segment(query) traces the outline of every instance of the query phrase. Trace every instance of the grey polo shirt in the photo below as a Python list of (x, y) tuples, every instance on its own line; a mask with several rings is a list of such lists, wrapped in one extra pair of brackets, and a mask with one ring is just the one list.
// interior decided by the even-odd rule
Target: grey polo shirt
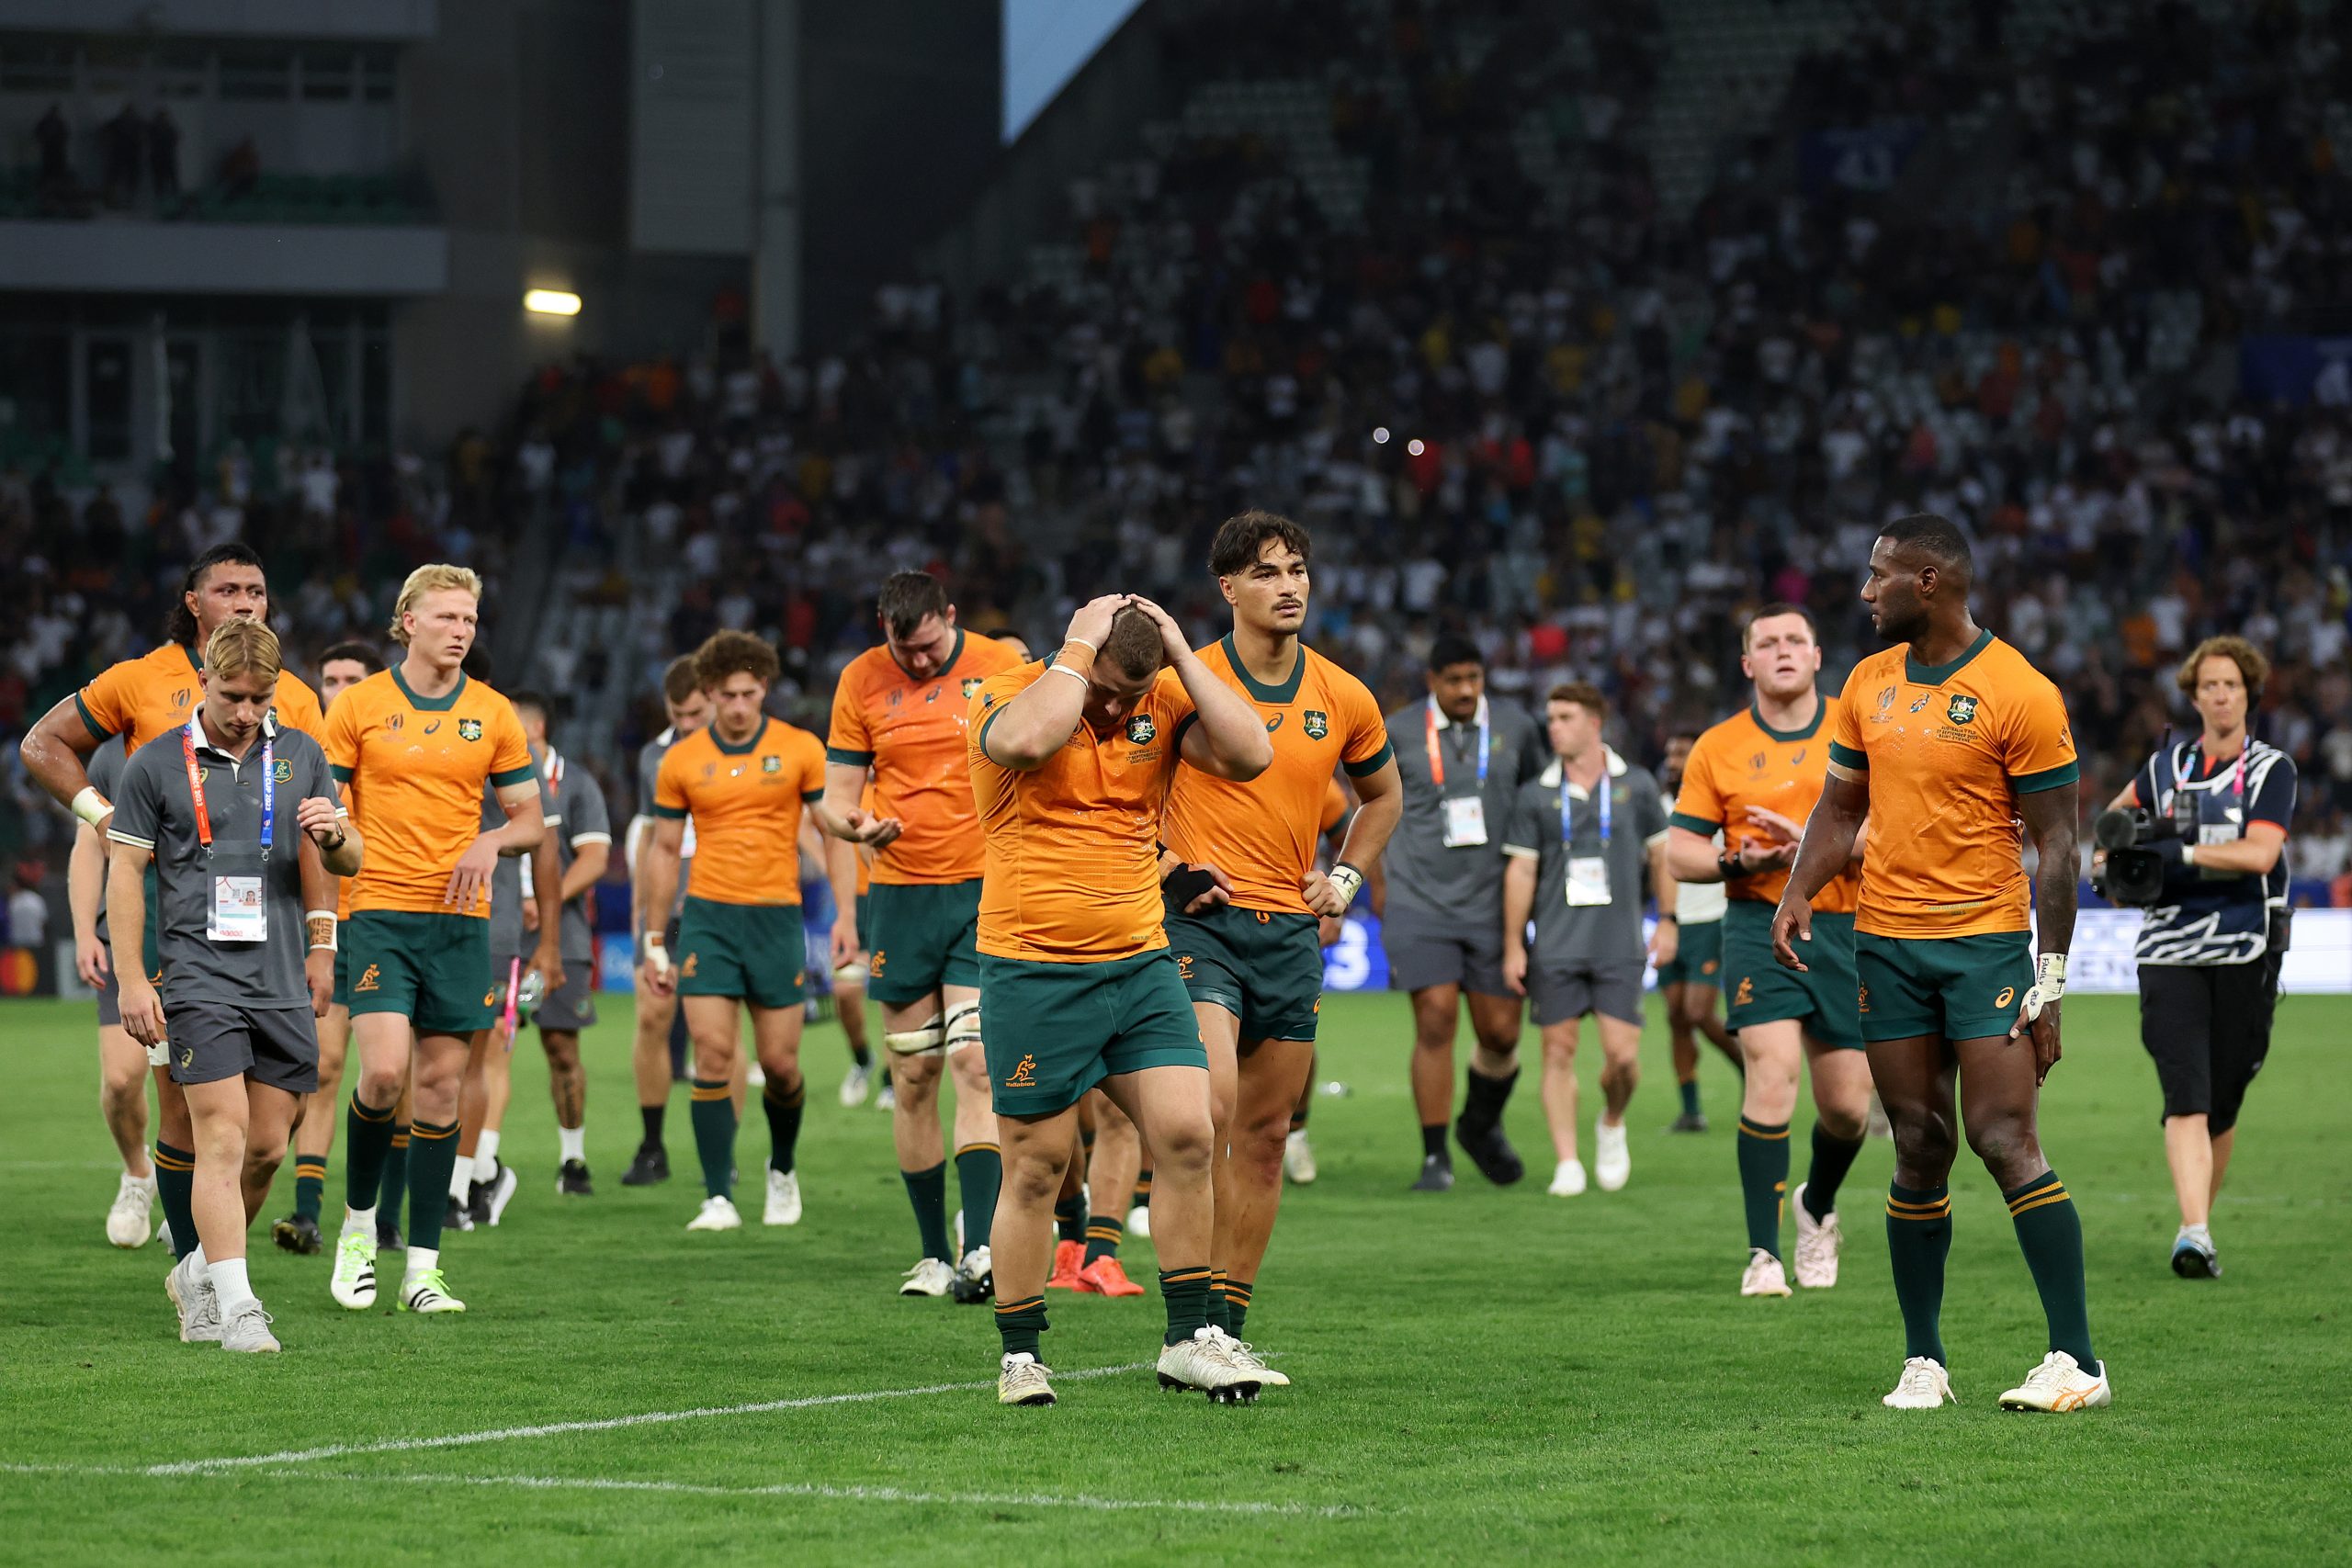
[[(1444, 784), (1438, 784), (1429, 752), (1430, 704), (1425, 699), (1399, 709), (1385, 717), (1403, 785), (1403, 814), (1384, 855), (1387, 909), (1421, 915), (1434, 920), (1490, 930), (1498, 919), (1504, 864), (1500, 849), (1517, 790), (1542, 773), (1549, 754), (1533, 720), (1515, 705), (1487, 697), (1480, 705), (1487, 725), (1487, 763), (1484, 786), (1478, 782), (1479, 723), (1455, 724), (1441, 712), (1436, 715), (1436, 741)], [(1445, 845), (1446, 798), (1482, 798), (1487, 842), (1484, 845)]]
[[(102, 743), (88, 760), (85, 771), (90, 785), (109, 802), (117, 801), (122, 774), (128, 759), (125, 739), (119, 734)], [(105, 918), (106, 879), (103, 875), (100, 883), (96, 930), (102, 942), (111, 946), (111, 936)], [(152, 867), (146, 879), (151, 926), (154, 917), (154, 881)]]
[[(153, 852), (164, 1006), (209, 1001), (245, 1009), (310, 1006), (303, 964), (308, 952), (300, 864), (299, 804), (307, 797), (341, 798), (317, 742), (272, 720), (275, 794), (272, 847), (265, 858), (260, 848), (263, 742), (258, 736), (242, 761), (205, 741), (197, 750), (213, 841), (209, 853), (200, 843), (182, 746), (183, 728), (172, 728), (137, 750), (124, 766), (109, 835), (114, 841)], [(268, 936), (261, 942), (214, 942), (207, 937), (215, 874), (261, 875)]]
[[(640, 749), (638, 766), (638, 817), (650, 822), (660, 766), (668, 750), (682, 738), (674, 728), (666, 728)], [(690, 817), (684, 825), (675, 908), (670, 913), (674, 919), (682, 906), (695, 849), (695, 826)], [(637, 872), (633, 863), (628, 868), (633, 878)]]
[[(560, 872), (567, 876), (584, 845), (611, 845), (612, 836), (607, 806), (601, 787), (591, 772), (550, 750), (541, 762), (542, 773), (553, 787), (555, 811), (560, 815), (560, 827), (557, 833), (557, 855)], [(593, 888), (564, 906), (560, 952), (567, 967), (587, 964), (593, 959)]]
[[(523, 913), (523, 855), (502, 855), (493, 868), (489, 937), (491, 953), (499, 960), (526, 954), (526, 947), (536, 948), (536, 939), (526, 942)], [(533, 761), (539, 765), (538, 777), (544, 822), (549, 833), (560, 830), (561, 817), (541, 758), (535, 749)], [(484, 784), (481, 831), (490, 832), (505, 826), (509, 818), (493, 784)], [(492, 977), (503, 984), (502, 975)]]
[[(1537, 779), (1520, 787), (1504, 839), (1504, 855), (1538, 861), (1538, 883), (1534, 905), (1535, 940), (1531, 967), (1577, 969), (1643, 961), (1644, 881), (1649, 847), (1665, 840), (1668, 824), (1658, 787), (1649, 773), (1631, 767), (1612, 750), (1605, 753), (1611, 829), (1605, 849), (1600, 835), (1598, 796), (1573, 784), (1566, 785), (1572, 836), (1564, 846), (1561, 821), (1563, 765), (1555, 759)], [(1610, 902), (1572, 908), (1566, 900), (1566, 865), (1570, 858), (1600, 857), (1607, 863)]]

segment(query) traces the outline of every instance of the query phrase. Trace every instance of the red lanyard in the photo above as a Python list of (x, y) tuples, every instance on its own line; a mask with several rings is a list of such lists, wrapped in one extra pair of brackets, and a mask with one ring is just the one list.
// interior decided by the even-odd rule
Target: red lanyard
[[(199, 843), (209, 854), (213, 840), (195, 740), (199, 717), (191, 719), (182, 732), (184, 758)], [(259, 834), (261, 849), (266, 856), (272, 844), (274, 820), (274, 738), (266, 728), (261, 758), (262, 778), (262, 807)]]

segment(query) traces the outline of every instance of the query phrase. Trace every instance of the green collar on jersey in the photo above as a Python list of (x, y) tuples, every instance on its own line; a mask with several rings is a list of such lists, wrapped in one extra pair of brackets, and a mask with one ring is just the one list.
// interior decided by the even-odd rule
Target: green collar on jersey
[(423, 698), (413, 691), (404, 678), (399, 664), (390, 667), (390, 673), (396, 684), (413, 708), (424, 712), (448, 711), (454, 707), (467, 688), (468, 679), (461, 670), (458, 682), (447, 694), (435, 698)]
[(1826, 700), (1816, 692), (1816, 709), (1814, 718), (1803, 728), (1794, 729), (1778, 729), (1766, 723), (1761, 715), (1760, 704), (1751, 701), (1751, 718), (1759, 729), (1776, 742), (1803, 741), (1813, 738), (1820, 728), (1826, 712)]
[(1966, 649), (1951, 662), (1937, 666), (1921, 665), (1906, 647), (1905, 665), (1906, 681), (1914, 684), (1935, 686), (1941, 684), (1978, 656), (1994, 640), (1990, 629), (1984, 629)]
[(1295, 658), (1293, 671), (1284, 682), (1277, 685), (1263, 684), (1252, 677), (1238, 654), (1232, 634), (1228, 632), (1220, 640), (1230, 668), (1250, 695), (1257, 702), (1276, 705), (1285, 705), (1295, 701), (1302, 682), (1306, 662), (1306, 650), (1302, 643), (1296, 644), (1295, 649)]

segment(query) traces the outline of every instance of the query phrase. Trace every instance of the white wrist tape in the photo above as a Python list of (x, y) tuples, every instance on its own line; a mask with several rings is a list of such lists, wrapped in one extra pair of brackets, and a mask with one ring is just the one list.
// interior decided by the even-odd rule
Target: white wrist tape
[(2060, 1000), (2064, 993), (2068, 961), (2066, 953), (2044, 953), (2040, 957), (2036, 982), (2027, 992), (2023, 1005), (2027, 1021), (2036, 1021), (2044, 1008)]
[(642, 941), (640, 946), (644, 961), (651, 966), (657, 974), (666, 976), (671, 968), (671, 961), (666, 952), (663, 937), (657, 933), (648, 932)]
[(96, 828), (113, 809), (110, 803), (93, 786), (85, 786), (74, 797), (71, 804), (72, 815)]
[(1083, 686), (1091, 686), (1090, 677), (1069, 666), (1057, 663), (1048, 666), (1047, 672), (1065, 675), (1076, 680)]
[(313, 941), (311, 944), (312, 950), (336, 951), (338, 946), (337, 923), (335, 911), (329, 909), (311, 909), (305, 912), (306, 928), (311, 922), (324, 921), (328, 940), (323, 942)]
[(1362, 874), (1350, 865), (1336, 865), (1328, 874), (1327, 881), (1340, 896), (1342, 913), (1351, 903), (1353, 898), (1362, 887), (1363, 880)]

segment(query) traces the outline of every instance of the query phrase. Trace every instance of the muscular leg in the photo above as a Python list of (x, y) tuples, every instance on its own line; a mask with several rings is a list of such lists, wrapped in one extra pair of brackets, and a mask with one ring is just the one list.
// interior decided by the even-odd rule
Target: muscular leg
[[(1153, 1240), (1160, 1259), (1159, 1283), (1168, 1314), (1164, 1343), (1173, 1344), (1193, 1337), (1209, 1319), (1209, 1255), (1215, 1213), (1211, 1178), (1214, 1127), (1209, 1076), (1187, 1066), (1165, 1066), (1108, 1077), (1100, 1084), (1107, 1097), (1136, 1124), (1153, 1160), (1155, 1175)], [(1043, 1261), (1047, 1252), (1041, 1243), (1035, 1255)]]
[(1741, 1185), (1748, 1247), (1781, 1257), (1781, 1230), (1791, 1157), (1791, 1122), (1796, 1100), (1803, 1049), (1801, 1024), (1792, 1018), (1749, 1025), (1739, 1032), (1738, 1042), (1746, 1061), (1736, 1156)]
[(1086, 1175), (1091, 1212), (1088, 1224), (1084, 1262), (1089, 1265), (1104, 1256), (1116, 1258), (1123, 1240), (1126, 1200), (1137, 1179), (1142, 1156), (1140, 1134), (1130, 1119), (1099, 1091), (1091, 1091), (1088, 1102), (1092, 1108), (1097, 1132)]
[(936, 1105), (945, 1062), (942, 1049), (900, 1047), (937, 1038), (944, 1028), (944, 1017), (935, 996), (911, 1004), (883, 1004), (883, 1029), (896, 1091), (890, 1115), (899, 1168), (916, 1219), (923, 1257), (952, 1264), (956, 1253), (947, 1228), (945, 1203), (945, 1155)]
[(1678, 981), (1659, 988), (1668, 1024), (1671, 1063), (1678, 1085), (1690, 1091), (1686, 1097), (1685, 1111), (1695, 1111), (1698, 1054), (1694, 1034), (1694, 1020), (1689, 1015), (1686, 997), (1690, 984)]
[(412, 1068), (414, 1112), (410, 1155), (407, 1279), (437, 1268), (437, 1255), (452, 1177), (458, 1163), (458, 1109), (471, 1043), (467, 1035), (418, 1031)]
[(249, 1080), (245, 1084), (248, 1110), (240, 1181), (246, 1224), (257, 1218), (266, 1201), (272, 1183), (286, 1156), (294, 1123), (301, 1109), (302, 1098), (271, 1086)]
[(1601, 1122), (1613, 1128), (1623, 1126), (1624, 1112), (1639, 1082), (1638, 1050), (1643, 1025), (1639, 1020), (1621, 1020), (1603, 1013), (1594, 1014), (1604, 1057), (1600, 1081), (1605, 1101)]
[(742, 1071), (736, 998), (696, 995), (681, 999), (695, 1054), (691, 1112), (695, 1144), (709, 1197), (731, 1196), (735, 1134), (739, 1116), (729, 1096)]
[(1052, 1209), (1077, 1146), (1077, 1111), (1074, 1106), (1043, 1116), (997, 1115), (1005, 1174), (990, 1239), (996, 1287), (996, 1320), (1005, 1354), (1039, 1354), (1039, 1337), (1046, 1326), (1044, 1291), (1051, 1269), (1054, 1241)]
[(1957, 1042), (1962, 1111), (1969, 1144), (2001, 1187), (2047, 1319), (2050, 1350), (2068, 1353), (2086, 1373), (2096, 1369), (2088, 1324), (2082, 1233), (2078, 1213), (2063, 1182), (2052, 1172), (2039, 1143), (2037, 1119), (2039, 1088), (2032, 1048), (2001, 1035)]
[(1816, 1222), (1834, 1213), (1842, 1182), (1863, 1145), (1867, 1131), (1871, 1084), (1866, 1054), (1827, 1046), (1807, 1033), (1803, 1043), (1809, 1065), (1816, 1118), (1812, 1135), (1812, 1151), (1803, 1197), (1807, 1214)]
[(476, 1181), (487, 1182), (494, 1177), (496, 1156), (503, 1133), (503, 1118), (511, 1103), (513, 1056), (515, 1034), (502, 1025), (493, 1026), (483, 1061), (484, 1106), (473, 1174)]
[(642, 1141), (657, 1148), (663, 1145), (663, 1125), (672, 1079), (668, 1043), (672, 1021), (679, 1004), (675, 996), (661, 997), (640, 990), (637, 995), (637, 1008), (632, 1052), (632, 1069), (643, 1127)]
[(756, 1051), (763, 1074), (763, 1106), (771, 1133), (770, 1168), (789, 1175), (795, 1170), (797, 1141), (805, 1110), (806, 1086), (797, 1062), (806, 1013), (798, 1003), (779, 1008), (749, 1006)]
[[(360, 1066), (346, 1116), (346, 1228), (365, 1221), (372, 1227), (387, 1158), (390, 1155), (397, 1109), (408, 1096), (412, 1053), (412, 1033), (408, 1019), (397, 1013), (365, 1013), (352, 1017), (352, 1042), (356, 1047)], [(437, 1198), (434, 1213), (441, 1213)]]
[(146, 1052), (121, 1025), (100, 1025), (98, 1034), (101, 1077), (101, 1111), (127, 1173), (137, 1179), (152, 1179), (155, 1174), (146, 1148), (147, 1115), (146, 1078), (148, 1070)]
[(1582, 1019), (1573, 1019), (1542, 1027), (1540, 1037), (1543, 1055), (1541, 1097), (1555, 1149), (1556, 1162), (1577, 1160), (1578, 1089), (1575, 1074), (1575, 1061)]
[(2162, 1124), (2165, 1153), (2183, 1226), (2208, 1224), (2212, 1199), (2217, 1195), (2219, 1184), (2215, 1166), (2215, 1143), (2209, 1132), (2209, 1117), (2204, 1113), (2167, 1117)]
[(170, 1229), (175, 1250), (183, 1257), (197, 1247), (197, 1228), (189, 1196), (193, 1172), (193, 1123), (182, 1088), (172, 1080), (167, 1068), (153, 1069), (157, 1089), (156, 1152), (158, 1199)]
[(244, 1080), (241, 1077), (189, 1086), (184, 1102), (190, 1113), (195, 1168), (189, 1193), (193, 1222), (208, 1264), (242, 1264), (245, 1257), (246, 1211), (239, 1182), (244, 1160), (248, 1104)]
[(1460, 990), (1454, 984), (1429, 987), (1409, 993), (1415, 1035), (1409, 1075), (1426, 1155), (1445, 1156), (1444, 1130), (1453, 1114), (1453, 1087)]
[(543, 1028), (539, 1031), (540, 1042), (548, 1066), (550, 1096), (559, 1129), (577, 1131), (584, 1126), (585, 1073), (580, 1055), (578, 1032)]
[[(1212, 1271), (1208, 1306), (1209, 1321), (1223, 1324), (1223, 1282), (1227, 1276), (1227, 1262), (1218, 1244), (1229, 1241), (1229, 1233), (1221, 1235), (1216, 1219), (1231, 1214), (1241, 1201), (1231, 1150), (1238, 1090), (1239, 1019), (1218, 1004), (1196, 1001), (1193, 1006), (1208, 1059), (1212, 1131), (1210, 1174), (1213, 1215), (1204, 1257)], [(1163, 1260), (1176, 1255), (1162, 1247), (1159, 1253)]]
[(836, 979), (834, 986), (835, 1009), (854, 1061), (860, 1065), (867, 1065), (871, 1059), (866, 1012), (866, 991), (862, 984), (844, 983)]
[(1887, 1227), (1891, 1268), (1905, 1329), (1906, 1357), (1925, 1357), (1948, 1366), (1939, 1333), (1939, 1316), (1951, 1231), (1948, 1178), (1958, 1149), (1959, 1132), (1954, 1096), (1955, 1060), (1939, 1036), (1917, 1036), (1868, 1045), (1869, 1067), (1891, 1124), (1895, 1150), (1894, 1171), (1889, 1192)]
[(1236, 1198), (1229, 1207), (1220, 1201), (1216, 1213), (1211, 1266), (1226, 1272), (1226, 1326), (1238, 1337), (1277, 1215), (1283, 1190), (1283, 1157), (1290, 1111), (1303, 1084), (1310, 1078), (1315, 1048), (1313, 1042), (1264, 1040), (1253, 1043), (1239, 1057), (1237, 1102), (1229, 1144), (1219, 1159), (1233, 1168), (1227, 1185)]

